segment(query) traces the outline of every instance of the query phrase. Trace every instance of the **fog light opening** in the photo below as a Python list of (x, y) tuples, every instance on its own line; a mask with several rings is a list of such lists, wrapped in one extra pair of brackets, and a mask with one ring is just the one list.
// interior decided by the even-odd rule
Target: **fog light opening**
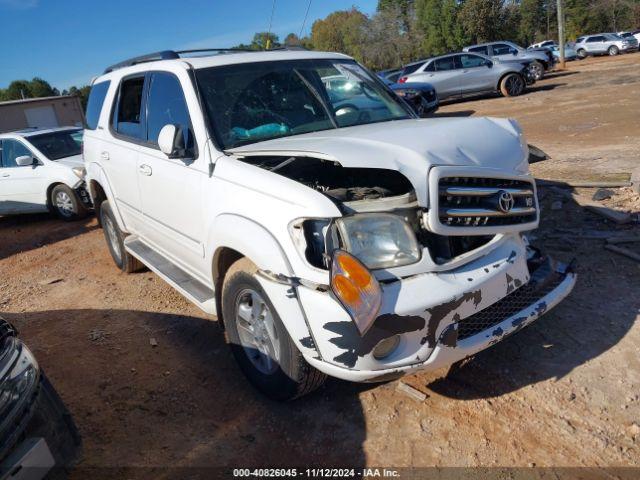
[(373, 355), (375, 359), (380, 360), (385, 358), (389, 356), (396, 350), (400, 343), (400, 335), (394, 335), (394, 336), (381, 340), (375, 347), (373, 351)]

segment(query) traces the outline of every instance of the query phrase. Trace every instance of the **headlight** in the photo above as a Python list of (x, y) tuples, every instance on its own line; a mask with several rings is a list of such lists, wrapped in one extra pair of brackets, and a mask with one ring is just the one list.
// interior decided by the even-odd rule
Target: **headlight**
[(396, 267), (411, 264), (420, 260), (421, 251), (414, 233), (408, 223), (397, 215), (380, 213), (366, 213), (337, 219), (336, 224), (342, 240), (344, 249), (357, 258), (370, 269), (375, 269)]
[(0, 425), (4, 418), (10, 418), (10, 414), (18, 409), (18, 406), (29, 400), (31, 392), (37, 383), (39, 376), (39, 368), (35, 359), (27, 347), (18, 340), (14, 338), (10, 338), (6, 340), (10, 345), (11, 352), (2, 359), (13, 364), (9, 371), (0, 381)]
[(84, 179), (86, 175), (86, 169), (83, 167), (73, 167), (72, 169), (73, 173), (81, 179)]

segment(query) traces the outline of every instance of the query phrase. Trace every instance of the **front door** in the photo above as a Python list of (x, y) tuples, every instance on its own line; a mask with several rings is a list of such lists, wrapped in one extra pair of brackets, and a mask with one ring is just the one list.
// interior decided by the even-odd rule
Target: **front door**
[(11, 139), (5, 139), (0, 142), (0, 214), (13, 214), (46, 211), (46, 192), (47, 188), (43, 165), (25, 166), (17, 166), (16, 158), (27, 155), (33, 156), (32, 152), (19, 140)]
[(496, 86), (496, 78), (494, 70), (488, 66), (492, 63), (486, 58), (477, 55), (469, 54), (460, 54), (459, 58), (462, 69), (462, 74), (460, 78), (460, 85), (462, 94), (490, 90), (495, 90)]
[[(202, 261), (204, 254), (203, 240), (205, 223), (202, 217), (202, 186), (208, 178), (208, 170), (204, 166), (206, 157), (203, 151), (199, 152), (196, 145), (192, 123), (181, 82), (175, 74), (168, 72), (152, 72), (148, 79), (149, 84), (146, 110), (147, 142), (140, 150), (137, 166), (137, 173), (144, 216), (143, 238), (193, 274)], [(158, 137), (162, 128), (169, 124), (174, 125), (181, 129), (189, 158), (179, 159), (170, 159), (158, 149)]]

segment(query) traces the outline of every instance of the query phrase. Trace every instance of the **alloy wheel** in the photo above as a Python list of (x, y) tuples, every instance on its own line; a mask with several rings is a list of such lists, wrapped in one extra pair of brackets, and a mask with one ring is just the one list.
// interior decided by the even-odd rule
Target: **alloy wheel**
[(523, 88), (523, 82), (522, 78), (516, 75), (513, 75), (507, 79), (506, 88), (510, 96), (517, 96), (522, 92)]
[(74, 208), (72, 200), (68, 194), (63, 191), (58, 191), (55, 196), (55, 205), (58, 211), (63, 217), (67, 218), (71, 217), (75, 213)]
[(241, 345), (253, 366), (262, 373), (268, 375), (276, 373), (279, 367), (280, 354), (278, 337), (272, 311), (260, 294), (254, 290), (249, 288), (241, 291), (237, 297), (235, 306), (237, 330)]

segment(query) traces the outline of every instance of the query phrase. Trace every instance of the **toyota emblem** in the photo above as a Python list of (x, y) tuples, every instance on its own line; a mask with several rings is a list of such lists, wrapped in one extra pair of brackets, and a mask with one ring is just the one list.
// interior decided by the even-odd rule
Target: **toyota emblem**
[(507, 213), (511, 211), (514, 206), (515, 202), (514, 198), (512, 194), (503, 190), (499, 192), (498, 203), (499, 208), (503, 213)]

